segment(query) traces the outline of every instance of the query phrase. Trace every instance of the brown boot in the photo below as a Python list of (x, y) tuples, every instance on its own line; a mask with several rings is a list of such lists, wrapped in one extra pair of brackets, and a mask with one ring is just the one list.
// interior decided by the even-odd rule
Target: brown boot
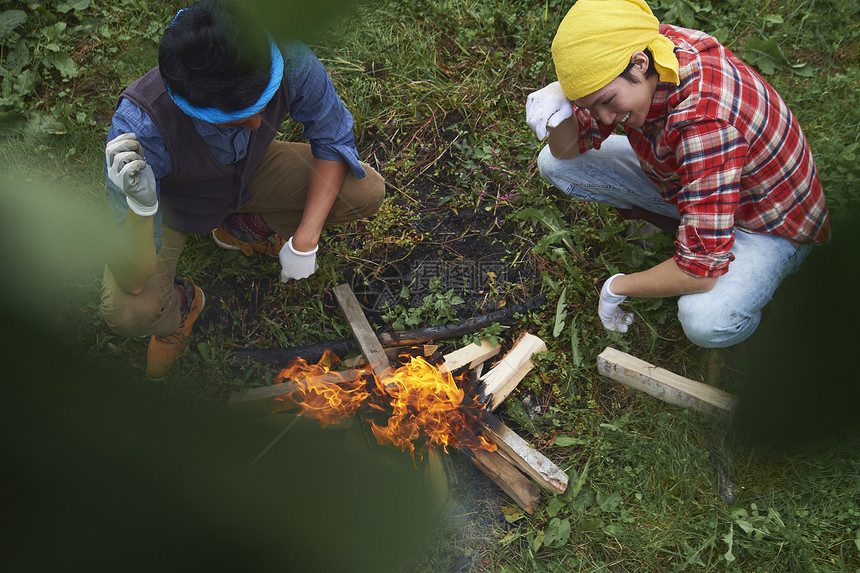
[(185, 348), (185, 341), (190, 332), (193, 325), (199, 316), (205, 304), (205, 296), (202, 290), (189, 278), (181, 278), (181, 282), (190, 296), (186, 300), (185, 308), (179, 328), (172, 334), (165, 336), (152, 336), (148, 347), (146, 375), (153, 380), (161, 380), (168, 374), (170, 369)]
[(233, 250), (241, 250), (246, 256), (250, 256), (254, 251), (260, 252), (272, 256), (278, 256), (286, 241), (274, 233), (258, 242), (246, 242), (233, 236), (221, 227), (219, 227), (212, 231), (213, 238), (220, 247)]

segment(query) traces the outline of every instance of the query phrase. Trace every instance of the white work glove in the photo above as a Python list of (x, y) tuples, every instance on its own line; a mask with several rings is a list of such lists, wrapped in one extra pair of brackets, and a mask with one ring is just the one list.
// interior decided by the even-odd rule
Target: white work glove
[(318, 246), (311, 251), (305, 252), (298, 251), (293, 248), (292, 243), (293, 238), (291, 237), (279, 252), (279, 257), (282, 268), (280, 275), (280, 280), (285, 283), (290, 279), (303, 279), (308, 277), (316, 271), (318, 267), (316, 263), (316, 254), (318, 250)]
[(126, 195), (129, 208), (135, 213), (142, 216), (152, 216), (158, 211), (158, 203), (155, 179), (152, 169), (145, 161), (141, 154), (142, 149), (134, 133), (124, 133), (107, 143), (105, 153), (108, 179)]
[(609, 278), (604, 284), (601, 290), (598, 313), (603, 324), (606, 329), (622, 333), (626, 333), (633, 321), (634, 315), (623, 311), (619, 306), (627, 297), (624, 295), (615, 295), (610, 289), (611, 282), (618, 276), (625, 276), (622, 272)]
[(573, 104), (565, 95), (558, 80), (528, 95), (526, 107), (526, 122), (540, 141), (547, 137), (547, 128), (555, 128), (563, 121), (573, 115)]

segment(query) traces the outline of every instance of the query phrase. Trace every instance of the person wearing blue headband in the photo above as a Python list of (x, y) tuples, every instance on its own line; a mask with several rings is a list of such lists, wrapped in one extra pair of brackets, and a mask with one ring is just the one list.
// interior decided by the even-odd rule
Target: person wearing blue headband
[[(174, 277), (178, 259), (188, 234), (211, 234), (217, 246), (251, 255), (256, 252), (279, 257), (281, 282), (306, 278), (315, 271), (318, 244), (323, 227), (371, 216), (380, 207), (385, 191), (384, 179), (358, 157), (352, 130), (354, 120), (339, 98), (321, 62), (306, 45), (298, 41), (276, 42), (265, 30), (254, 26), (237, 1), (203, 0), (177, 13), (160, 40), (158, 64), (121, 93), (109, 130), (105, 154), (105, 176), (112, 220), (123, 227), (122, 240), (111, 246), (104, 278), (102, 308), (107, 323), (115, 333), (130, 337), (148, 335), (147, 375), (156, 380), (164, 377), (184, 349), (185, 342), (206, 301), (202, 289), (190, 278)], [(307, 143), (275, 141), (275, 135), (287, 116), (301, 123)]]

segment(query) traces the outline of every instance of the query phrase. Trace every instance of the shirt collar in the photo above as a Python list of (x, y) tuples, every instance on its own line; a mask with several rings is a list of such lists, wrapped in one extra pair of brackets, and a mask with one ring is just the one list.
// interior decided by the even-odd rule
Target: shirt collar
[(658, 82), (654, 95), (653, 94), (651, 105), (645, 121), (645, 125), (651, 124), (660, 121), (665, 121), (667, 114), (670, 88), (673, 87), (670, 83), (664, 82)]
[(219, 127), (204, 120), (189, 116), (198, 134), (203, 137), (212, 136), (231, 137), (243, 128), (238, 126), (228, 127)]

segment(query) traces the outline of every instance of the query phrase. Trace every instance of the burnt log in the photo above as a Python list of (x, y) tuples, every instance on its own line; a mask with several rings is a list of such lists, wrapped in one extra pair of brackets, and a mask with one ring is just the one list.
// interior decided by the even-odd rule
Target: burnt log
[[(530, 300), (457, 323), (402, 331), (383, 332), (376, 335), (383, 347), (420, 344), (442, 339), (455, 338), (474, 333), (495, 323), (506, 325), (515, 322), (515, 315), (541, 308), (546, 302), (545, 296), (541, 295)], [(284, 366), (297, 358), (302, 358), (311, 363), (319, 362), (325, 351), (329, 350), (341, 358), (352, 352), (361, 350), (356, 338), (350, 338), (297, 347), (251, 348), (236, 350), (230, 361), (235, 364), (274, 364)]]

